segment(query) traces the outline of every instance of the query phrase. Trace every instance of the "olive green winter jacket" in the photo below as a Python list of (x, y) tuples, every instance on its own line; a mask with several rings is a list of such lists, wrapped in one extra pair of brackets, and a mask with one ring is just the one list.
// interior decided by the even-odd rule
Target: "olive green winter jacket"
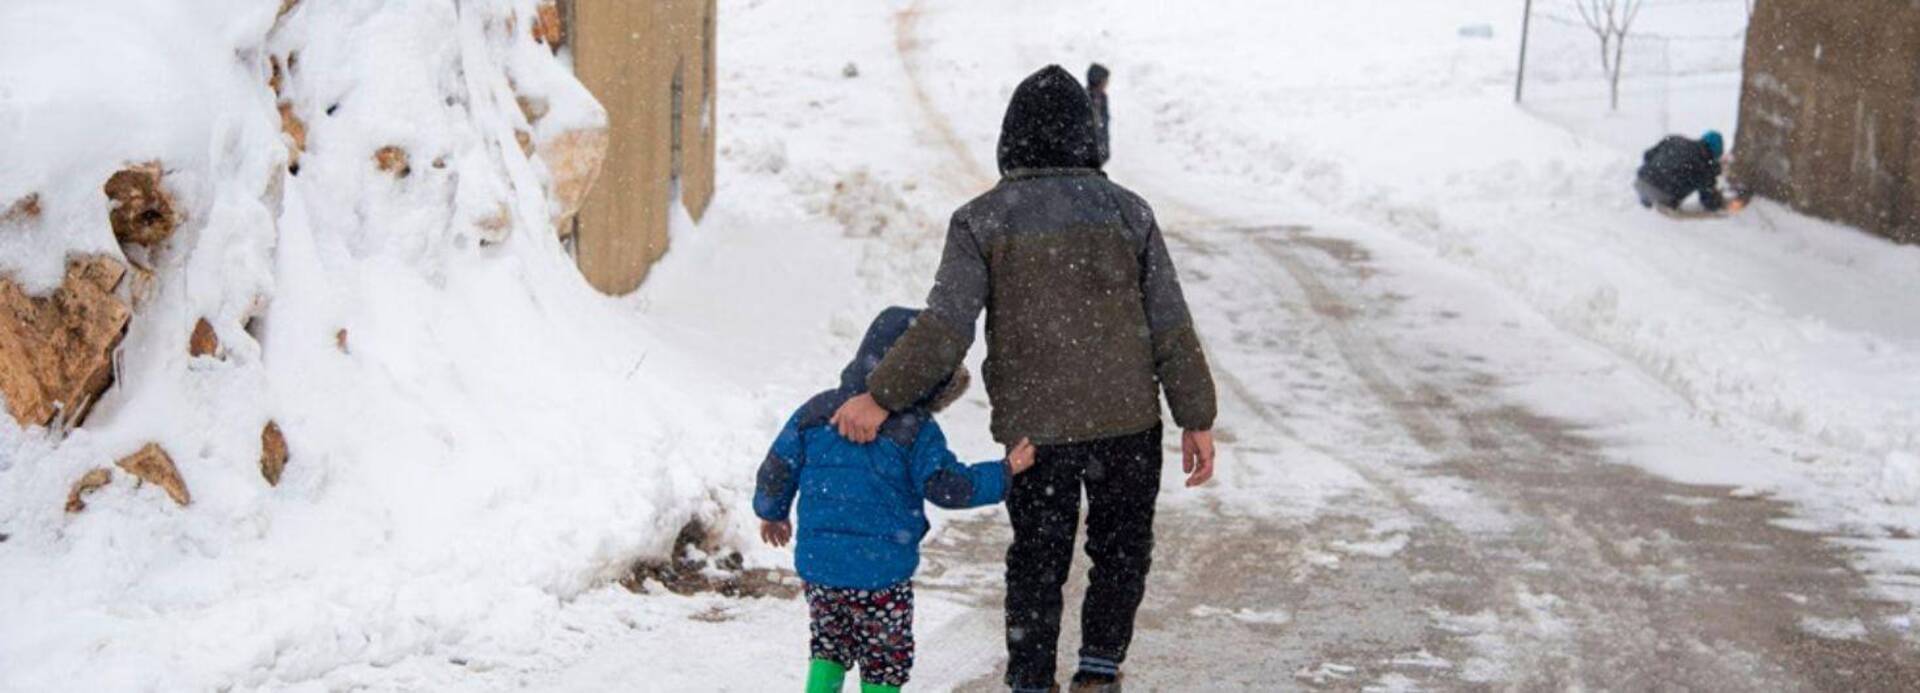
[(1070, 74), (1052, 67), (1024, 81), (1010, 104), (1000, 143), (1001, 182), (954, 213), (927, 308), (868, 378), (869, 390), (880, 404), (893, 412), (905, 409), (947, 378), (971, 347), (977, 315), (986, 310), (988, 351), (983, 377), (992, 406), (992, 433), (1005, 444), (1025, 438), (1042, 445), (1102, 439), (1141, 432), (1160, 423), (1159, 391), (1164, 390), (1176, 425), (1189, 430), (1210, 430), (1215, 416), (1215, 388), (1162, 235), (1148, 203), (1099, 172), (1088, 100)]

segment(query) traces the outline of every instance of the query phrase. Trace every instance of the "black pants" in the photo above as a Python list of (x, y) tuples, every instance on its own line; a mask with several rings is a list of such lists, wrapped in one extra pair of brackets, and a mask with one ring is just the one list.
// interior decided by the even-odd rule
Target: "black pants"
[(1037, 448), (1036, 465), (1016, 478), (1007, 501), (1015, 536), (1008, 551), (1006, 612), (1009, 686), (1044, 686), (1054, 682), (1063, 601), (1062, 590), (1070, 571), (1079, 516), (1081, 491), (1084, 484), (1088, 501), (1086, 553), (1092, 562), (1082, 616), (1082, 657), (1117, 663), (1123, 661), (1132, 638), (1135, 615), (1143, 595), (1153, 547), (1153, 523), (1162, 459), (1160, 426), (1142, 433), (1097, 441)]

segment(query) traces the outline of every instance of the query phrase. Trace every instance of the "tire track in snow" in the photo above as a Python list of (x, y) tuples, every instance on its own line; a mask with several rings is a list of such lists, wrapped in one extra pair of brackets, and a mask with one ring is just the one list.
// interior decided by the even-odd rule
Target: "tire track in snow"
[[(1775, 526), (1790, 510), (1779, 503), (1727, 501), (1725, 489), (1679, 485), (1613, 462), (1575, 427), (1499, 401), (1485, 389), (1424, 382), (1383, 337), (1358, 324), (1360, 300), (1342, 296), (1295, 248), (1325, 250), (1336, 273), (1356, 255), (1308, 240), (1297, 229), (1286, 239), (1263, 233), (1254, 243), (1306, 293), (1312, 310), (1350, 368), (1420, 445), (1446, 460), (1444, 474), (1473, 482), (1473, 489), (1520, 512), (1529, 524), (1511, 537), (1453, 533), (1447, 553), (1423, 568), (1472, 575), (1460, 559), (1493, 568), (1472, 582), (1500, 599), (1482, 605), (1497, 613), (1504, 641), (1480, 647), (1508, 655), (1501, 680), (1571, 688), (1591, 684), (1718, 689), (1726, 686), (1891, 691), (1916, 678), (1915, 652), (1884, 624), (1900, 609), (1870, 597), (1866, 581), (1823, 538)], [(1422, 504), (1405, 486), (1423, 481), (1401, 469), (1355, 460), (1353, 468), (1410, 505)], [(1846, 624), (1863, 632), (1861, 637), (1823, 637), (1807, 624)], [(1219, 254), (1206, 241), (1178, 233), (1204, 254)], [(1438, 517), (1428, 527), (1446, 527)]]
[(920, 63), (922, 43), (918, 33), (919, 24), (924, 12), (924, 0), (915, 0), (896, 14), (895, 25), (895, 48), (908, 77), (908, 84), (913, 100), (924, 117), (920, 121), (929, 128), (936, 139), (952, 155), (948, 160), (953, 164), (958, 178), (956, 189), (964, 196), (993, 184), (995, 180), (969, 152), (952, 124), (935, 105), (924, 85)]

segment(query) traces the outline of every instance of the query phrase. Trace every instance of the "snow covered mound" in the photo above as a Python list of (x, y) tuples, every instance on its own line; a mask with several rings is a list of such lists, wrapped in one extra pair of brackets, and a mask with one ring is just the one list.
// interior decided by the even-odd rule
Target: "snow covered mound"
[[(1114, 174), (1226, 178), (1228, 184), (1258, 183), (1289, 204), (1309, 203), (1351, 221), (1391, 230), (1455, 264), (1493, 278), (1557, 326), (1619, 356), (1714, 424), (1809, 441), (1807, 457), (1864, 469), (1889, 453), (1920, 450), (1920, 316), (1912, 298), (1920, 287), (1920, 248), (1902, 246), (1762, 200), (1739, 217), (1685, 222), (1647, 215), (1628, 190), (1643, 151), (1663, 134), (1732, 131), (1737, 122), (1743, 5), (1717, 2), (1650, 4), (1635, 39), (1675, 36), (1671, 62), (1633, 88), (1650, 100), (1610, 112), (1605, 101), (1568, 101), (1530, 80), (1527, 104), (1512, 106), (1513, 51), (1521, 12), (1488, 2), (1406, 2), (1394, 21), (1357, 33), (1384, 11), (1374, 5), (1238, 0), (1188, 20), (1178, 7), (1111, 14), (1112, 31), (1086, 26), (1056, 40), (1094, 55), (1121, 54), (1179, 32), (1197, 31), (1220, 39), (1194, 48), (1184, 60), (1122, 68), (1115, 77), (1129, 86), (1130, 98), (1115, 100), (1116, 122), (1139, 123), (1173, 154), (1141, 166), (1120, 159)], [(1591, 56), (1584, 28), (1563, 36), (1552, 22), (1535, 22), (1534, 46)], [(1271, 41), (1269, 25), (1253, 17), (1319, 29), (1310, 43)], [(1450, 29), (1490, 23), (1503, 43), (1479, 42)], [(1365, 41), (1364, 60), (1317, 59), (1354, 51)], [(1240, 50), (1251, 44), (1265, 51), (1250, 61)], [(1725, 27), (1727, 40), (1702, 28)]]
[[(16, 29), (0, 45), (0, 201), (37, 196), (35, 222), (0, 232), (0, 274), (37, 293), (58, 285), (68, 256), (103, 253), (135, 268), (122, 288), (134, 314), (117, 358), (117, 378), (84, 425), (67, 436), (0, 417), (0, 631), (0, 690), (213, 689), (321, 680), (350, 685), (353, 669), (428, 654), (479, 663), (536, 648), (557, 604), (615, 575), (637, 557), (663, 554), (689, 517), (715, 518), (740, 492), (716, 480), (736, 469), (697, 461), (750, 457), (761, 441), (741, 420), (755, 415), (741, 403), (690, 406), (673, 396), (724, 382), (626, 302), (598, 296), (579, 278), (553, 233), (594, 164), (604, 112), (533, 30), (537, 0), (431, 0), (412, 2), (18, 0), (0, 5), (0, 25)], [(115, 170), (157, 161), (180, 222), (175, 233), (151, 248), (116, 243), (101, 185)], [(186, 490), (184, 506), (113, 465), (152, 442), (169, 455)], [(75, 481), (101, 467), (114, 475), (72, 514), (61, 505)], [(286, 465), (272, 484), (260, 460), (283, 433)]]

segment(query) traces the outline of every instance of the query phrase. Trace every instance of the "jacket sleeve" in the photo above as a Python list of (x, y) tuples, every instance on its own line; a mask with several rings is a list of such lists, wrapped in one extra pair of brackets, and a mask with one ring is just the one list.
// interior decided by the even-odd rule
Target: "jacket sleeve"
[(1717, 186), (1702, 187), (1698, 192), (1699, 197), (1703, 207), (1706, 211), (1716, 212), (1722, 210), (1725, 206), (1725, 200)]
[(1211, 430), (1216, 414), (1216, 391), (1207, 360), (1192, 323), (1179, 281), (1162, 233), (1149, 208), (1146, 212), (1147, 239), (1142, 256), (1142, 290), (1151, 336), (1156, 375), (1164, 391), (1176, 425), (1186, 430)]
[(959, 366), (973, 339), (975, 323), (987, 300), (989, 284), (985, 256), (960, 213), (956, 212), (950, 224), (942, 257), (927, 303), (927, 308), (890, 350), (868, 378), (868, 389), (876, 401), (889, 411), (900, 412), (924, 398)]
[(969, 464), (962, 464), (948, 447), (944, 434), (930, 419), (922, 427), (910, 452), (910, 461), (913, 483), (924, 498), (942, 508), (961, 509), (995, 504), (1004, 500), (1010, 481), (1010, 468), (1003, 460)]
[(755, 514), (760, 518), (772, 522), (786, 521), (798, 491), (799, 473), (805, 463), (804, 446), (798, 426), (797, 412), (783, 427), (758, 470), (753, 505)]
[(1710, 161), (1706, 168), (1707, 174), (1703, 176), (1704, 180), (1698, 190), (1698, 195), (1703, 207), (1709, 211), (1719, 211), (1725, 207), (1725, 200), (1719, 189), (1719, 178), (1722, 171), (1718, 161)]

